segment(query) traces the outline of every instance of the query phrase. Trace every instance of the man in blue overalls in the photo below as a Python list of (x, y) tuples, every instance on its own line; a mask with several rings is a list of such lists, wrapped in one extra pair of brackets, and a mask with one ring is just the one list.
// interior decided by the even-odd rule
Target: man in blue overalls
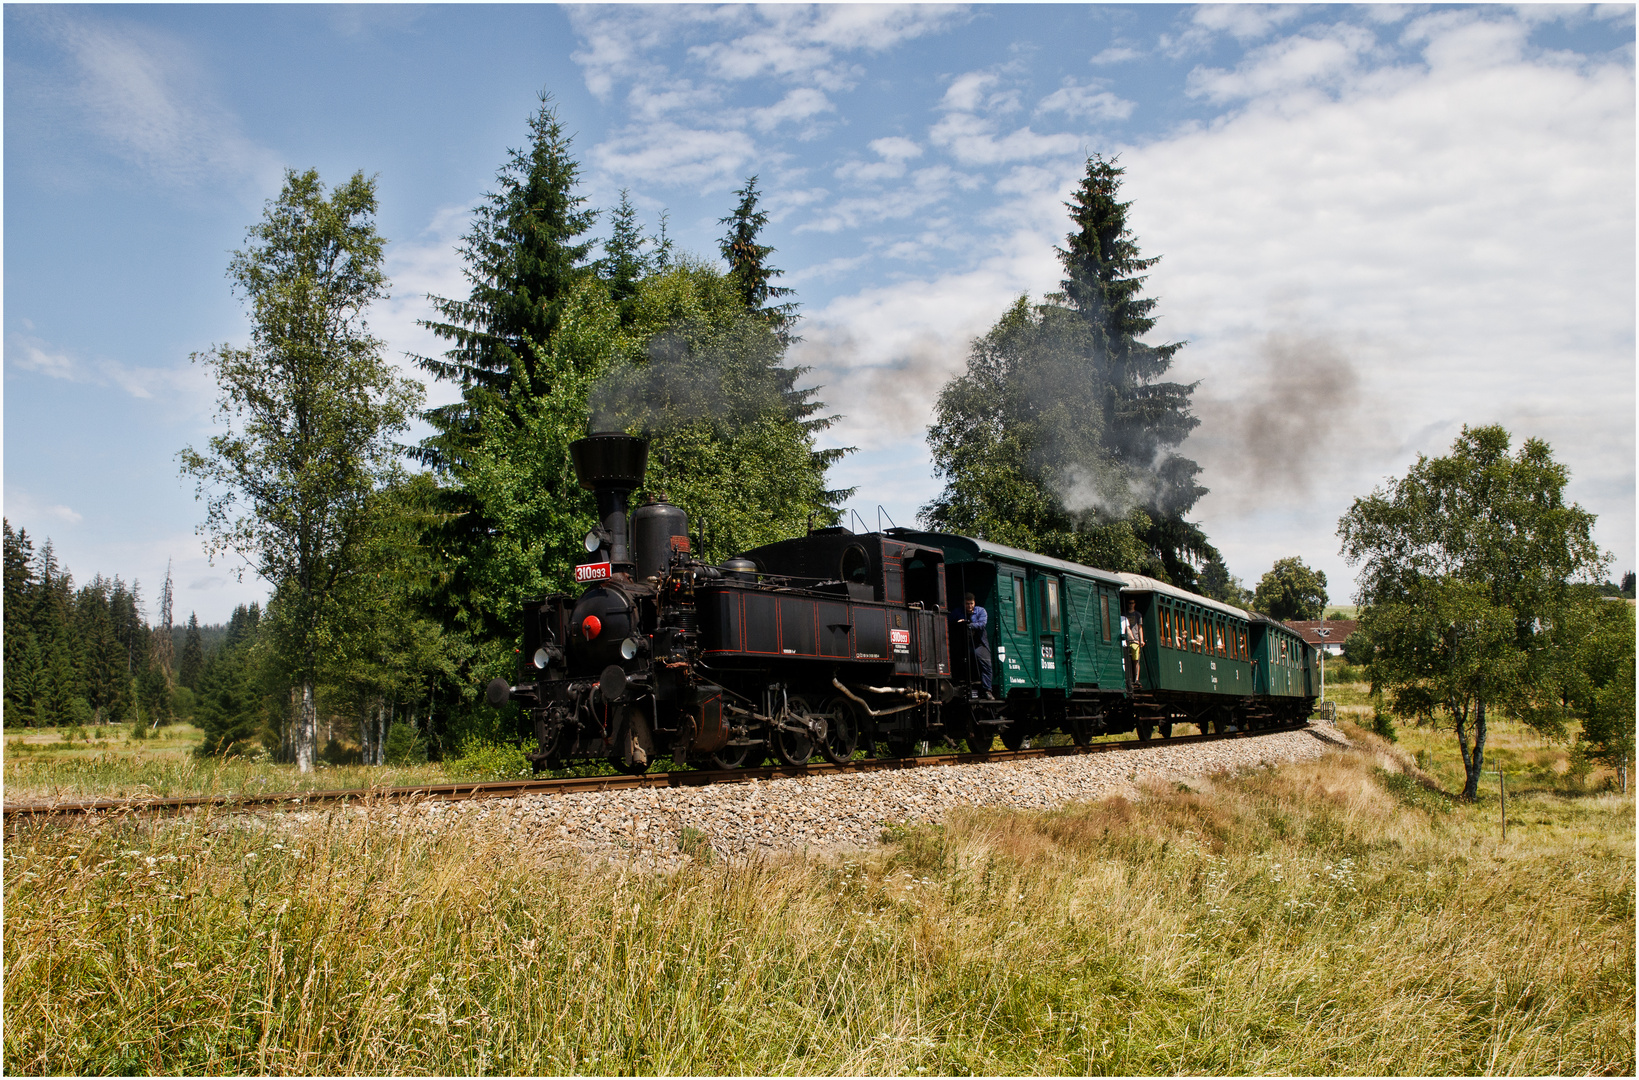
[(966, 628), (969, 654), (973, 670), (977, 669), (984, 696), (991, 697), (992, 667), (986, 632), (988, 620), (986, 609), (976, 605), (975, 595), (969, 591), (964, 598), (965, 618), (958, 620), (958, 625)]

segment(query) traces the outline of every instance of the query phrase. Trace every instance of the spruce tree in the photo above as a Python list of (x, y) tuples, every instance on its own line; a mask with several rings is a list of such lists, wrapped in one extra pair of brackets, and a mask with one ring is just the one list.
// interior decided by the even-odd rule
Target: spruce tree
[[(460, 249), (471, 290), (466, 300), (432, 298), (441, 319), (423, 324), (454, 346), (441, 359), (417, 358), (426, 372), (462, 386), (462, 400), (424, 413), (433, 430), (414, 454), (437, 473), (441, 483), (427, 495), (425, 546), (440, 557), (425, 602), (429, 617), (477, 645), (507, 636), (511, 603), (496, 597), (495, 547), (512, 548), (522, 541), (484, 480), (496, 458), (515, 461), (517, 453), (546, 454), (534, 429), (542, 402), (584, 400), (585, 386), (598, 367), (597, 358), (551, 351), (578, 292), (593, 280), (586, 234), (596, 218), (576, 189), (580, 167), (570, 154), (570, 140), (549, 98), (543, 95), (541, 106), (529, 120), (529, 141), (523, 149), (512, 149)], [(567, 517), (589, 510), (592, 504), (567, 468), (553, 468), (535, 480), (534, 498), (560, 506)], [(579, 417), (573, 437), (584, 434), (584, 417)]]
[(671, 242), (666, 236), (665, 218), (663, 214), (659, 237), (643, 237), (628, 189), (622, 189), (619, 202), (610, 214), (611, 236), (603, 244), (604, 255), (596, 264), (596, 271), (606, 284), (619, 313), (622, 327), (629, 327), (634, 320), (637, 290), (642, 279), (652, 273), (665, 270), (671, 263)]
[(1112, 159), (1094, 155), (1068, 206), (1075, 227), (1058, 253), (1067, 273), (1062, 285), (1064, 301), (1086, 324), (1095, 350), (1089, 359), (1103, 368), (1106, 444), (1124, 467), (1150, 476), (1149, 497), (1140, 504), (1152, 521), (1140, 534), (1174, 581), (1190, 588), (1196, 579), (1192, 563), (1208, 563), (1217, 554), (1200, 528), (1183, 517), (1207, 491), (1196, 483), (1200, 467), (1174, 451), (1200, 422), (1190, 413), (1190, 399), (1196, 385), (1162, 381), (1183, 342), (1149, 346), (1138, 339), (1154, 329), (1156, 298), (1142, 296), (1146, 273), (1160, 257), (1143, 258), (1127, 224), (1128, 203), (1118, 200), (1123, 169)]
[(4, 660), (4, 717), (7, 724), (23, 726), (35, 724), (35, 696), (40, 676), (41, 664), (33, 617), (36, 586), (33, 567), (34, 553), (33, 545), (25, 529), (13, 531), (8, 519), (4, 523), (4, 621), (3, 638)]
[[(422, 463), (459, 475), (465, 452), (485, 441), (486, 405), (504, 403), (522, 391), (539, 397), (553, 389), (530, 344), (545, 344), (557, 329), (575, 285), (587, 276), (591, 242), (582, 238), (595, 221), (596, 213), (582, 208), (586, 199), (576, 192), (579, 166), (570, 153), (571, 137), (567, 135), (549, 98), (543, 95), (541, 106), (529, 120), (530, 139), (526, 149), (512, 149), (497, 177), (497, 188), (475, 210), (475, 220), (460, 249), (471, 290), (467, 299), (429, 298), (441, 318), (421, 323), (453, 347), (440, 358), (416, 357), (418, 364), (435, 378), (462, 386), (462, 401), (428, 410), (424, 417), (435, 431), (417, 449)], [(503, 407), (502, 417), (515, 416)]]
[(236, 607), (230, 618), (225, 639), (201, 671), (196, 692), (195, 722), (205, 734), (199, 754), (223, 756), (248, 753), (254, 749), (264, 721), (253, 652), (260, 621), (260, 607), (253, 603)]
[(197, 681), (205, 663), (203, 644), (196, 613), (191, 612), (185, 633), (183, 646), (180, 653), (178, 664), (178, 683), (192, 690), (197, 688)]
[(720, 241), (720, 251), (730, 268), (729, 277), (748, 310), (764, 319), (786, 344), (790, 342), (790, 330), (797, 318), (795, 302), (770, 305), (770, 301), (793, 294), (791, 289), (773, 285), (773, 279), (783, 275), (783, 271), (770, 266), (766, 260), (776, 249), (758, 242), (759, 235), (768, 222), (768, 213), (758, 208), (757, 175), (747, 177), (744, 187), (735, 191), (741, 200), (732, 213), (720, 219), (718, 223), (730, 226)]
[(945, 479), (945, 489), (920, 515), (931, 527), (979, 532), (998, 540), (1119, 570), (1142, 571), (1194, 588), (1196, 567), (1218, 556), (1203, 532), (1183, 517), (1206, 491), (1194, 482), (1200, 467), (1174, 450), (1199, 422), (1188, 411), (1193, 385), (1162, 380), (1182, 343), (1150, 345), (1140, 339), (1155, 327), (1155, 299), (1142, 296), (1145, 273), (1158, 259), (1143, 257), (1127, 225), (1128, 203), (1119, 200), (1121, 169), (1110, 159), (1094, 156), (1067, 206), (1073, 227), (1059, 255), (1065, 271), (1062, 290), (1035, 306), (1022, 297), (974, 347), (967, 370), (943, 388), (929, 435), (936, 473)]

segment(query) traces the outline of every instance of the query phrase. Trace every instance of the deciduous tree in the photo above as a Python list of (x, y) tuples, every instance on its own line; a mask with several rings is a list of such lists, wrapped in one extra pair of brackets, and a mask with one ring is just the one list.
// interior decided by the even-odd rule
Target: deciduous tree
[(316, 690), (322, 645), (337, 614), (336, 599), (354, 566), (355, 546), (368, 527), (371, 496), (399, 472), (393, 438), (405, 430), (422, 394), (418, 383), (397, 377), (364, 320), (369, 303), (388, 294), (381, 265), (384, 241), (375, 229), (375, 182), (358, 173), (327, 196), (316, 171), (288, 172), (281, 192), (231, 261), (229, 275), (250, 309), (252, 333), (248, 348), (221, 345), (193, 357), (212, 368), (220, 388), (219, 418), (229, 429), (212, 438), (205, 453), (187, 447), (180, 455), (184, 473), (195, 478), (208, 512), (200, 530), (214, 556), (234, 550), (273, 586), (280, 617), (278, 651), (300, 692), (292, 749), (301, 771), (312, 770), (317, 751)]
[(1278, 559), (1270, 570), (1261, 578), (1252, 598), (1252, 606), (1258, 611), (1278, 620), (1317, 620), (1321, 618), (1328, 599), (1326, 574), (1305, 565), (1299, 556)]
[(1591, 538), (1595, 516), (1563, 498), (1569, 475), (1542, 440), (1529, 439), (1512, 454), (1510, 433), (1498, 426), (1465, 428), (1447, 457), (1420, 457), (1407, 475), (1354, 502), (1339, 524), (1343, 555), (1359, 567), (1360, 621), (1375, 647), (1370, 669), (1375, 687), (1388, 691), (1396, 712), (1429, 720), (1444, 718), (1453, 725), (1466, 771), (1464, 798), (1475, 798), (1483, 768), (1488, 709), (1504, 708), (1536, 725), (1553, 724), (1544, 711), (1531, 707), (1530, 689), (1564, 660), (1552, 628), (1572, 616), (1574, 581), (1598, 582), (1608, 562)]

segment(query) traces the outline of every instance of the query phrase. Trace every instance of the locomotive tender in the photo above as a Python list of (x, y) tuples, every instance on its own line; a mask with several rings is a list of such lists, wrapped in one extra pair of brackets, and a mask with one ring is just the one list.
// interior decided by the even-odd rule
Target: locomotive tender
[[(556, 768), (572, 760), (607, 759), (623, 772), (643, 773), (658, 756), (719, 768), (760, 765), (766, 758), (797, 766), (817, 755), (841, 764), (861, 748), (907, 756), (923, 743), (964, 741), (972, 752), (988, 752), (997, 736), (1009, 749), (1056, 730), (1080, 744), (1105, 734), (1170, 735), (1177, 722), (1225, 731), (1299, 723), (1313, 710), (1316, 657), (1297, 634), (1279, 623), (1139, 575), (1116, 574), (967, 537), (897, 528), (863, 535), (834, 527), (745, 551), (718, 566), (696, 559), (685, 513), (658, 496), (629, 513), (629, 494), (642, 486), (648, 444), (624, 433), (598, 433), (571, 444), (577, 478), (597, 499), (600, 524), (585, 538), (589, 560), (575, 569), (581, 595), (552, 594), (523, 608), (523, 644), (516, 683), (493, 680), (486, 696), (497, 707), (515, 699), (529, 710), (537, 739), (535, 768)], [(983, 693), (961, 618), (962, 596), (970, 591), (988, 612), (994, 693)], [(1143, 629), (1143, 646), (1130, 666), (1119, 631), (1122, 612)]]

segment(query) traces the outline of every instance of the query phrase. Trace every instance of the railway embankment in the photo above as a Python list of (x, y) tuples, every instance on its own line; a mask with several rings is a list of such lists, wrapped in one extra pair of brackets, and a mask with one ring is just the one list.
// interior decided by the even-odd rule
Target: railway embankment
[(697, 858), (751, 859), (779, 851), (844, 852), (870, 848), (889, 831), (937, 821), (963, 806), (1038, 811), (1137, 791), (1142, 784), (1185, 782), (1219, 774), (1315, 759), (1349, 743), (1337, 728), (1317, 722), (1301, 729), (1230, 741), (1169, 745), (1164, 739), (1118, 753), (988, 762), (848, 775), (823, 775), (701, 787), (629, 789), (595, 793), (543, 794), (465, 802), (424, 802), (396, 810), (397, 820), (441, 830), (498, 832), (535, 848), (572, 850), (598, 858), (636, 859), (646, 865), (669, 867)]

